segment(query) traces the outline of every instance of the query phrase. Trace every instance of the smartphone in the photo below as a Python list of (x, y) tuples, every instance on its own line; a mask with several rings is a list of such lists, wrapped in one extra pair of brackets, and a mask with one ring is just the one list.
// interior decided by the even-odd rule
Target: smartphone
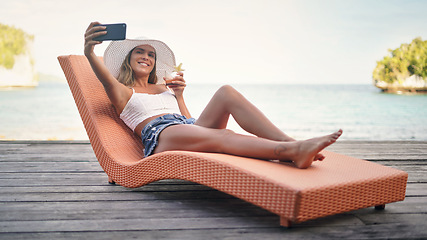
[(107, 29), (101, 31), (107, 31), (107, 34), (94, 38), (95, 41), (104, 41), (113, 40), (111, 41), (124, 40), (126, 37), (126, 24), (124, 23), (119, 23), (115, 24), (110, 24), (94, 25), (97, 26), (105, 26), (106, 28)]

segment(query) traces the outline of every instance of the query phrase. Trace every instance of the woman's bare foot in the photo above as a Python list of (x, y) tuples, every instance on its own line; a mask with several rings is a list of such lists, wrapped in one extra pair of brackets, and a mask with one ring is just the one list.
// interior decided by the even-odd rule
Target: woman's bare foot
[[(323, 154), (319, 153), (317, 153), (313, 161), (320, 161), (324, 160), (325, 156)], [(281, 141), (286, 142), (293, 142), (297, 141), (297, 140), (288, 136), (286, 136), (287, 138)]]
[(298, 151), (295, 157), (291, 159), (297, 167), (303, 169), (307, 168), (311, 165), (313, 161), (320, 160), (320, 161), (324, 159), (324, 156), (321, 154), (319, 152), (330, 145), (336, 142), (337, 139), (341, 136), (343, 131), (340, 128), (340, 130), (329, 135), (324, 136), (310, 139), (300, 142)]

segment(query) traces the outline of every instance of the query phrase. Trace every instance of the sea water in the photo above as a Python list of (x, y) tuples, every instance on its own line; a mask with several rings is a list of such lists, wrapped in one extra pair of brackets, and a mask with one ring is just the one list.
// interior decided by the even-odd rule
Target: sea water
[[(427, 140), (427, 95), (401, 95), (384, 93), (370, 85), (253, 85), (231, 84), (238, 90), (284, 132), (297, 139), (304, 139), (330, 133), (342, 128), (344, 133), (341, 139), (354, 140)], [(37, 88), (0, 90), (0, 140), (88, 140), (87, 136), (70, 91), (66, 82), (47, 82), (41, 81)], [(189, 84), (184, 93), (187, 105), (192, 115), (197, 118), (220, 85), (198, 84)], [(232, 118), (228, 127), (236, 132), (245, 133)]]

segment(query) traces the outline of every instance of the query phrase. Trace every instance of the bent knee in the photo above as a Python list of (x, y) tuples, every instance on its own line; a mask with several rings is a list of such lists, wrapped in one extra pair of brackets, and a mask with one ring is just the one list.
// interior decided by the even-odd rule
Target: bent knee
[(216, 94), (218, 98), (225, 102), (226, 105), (224, 106), (228, 106), (228, 104), (232, 104), (239, 100), (242, 96), (235, 88), (230, 85), (223, 85), (217, 90)]
[(223, 94), (229, 94), (237, 92), (235, 88), (230, 85), (224, 85), (220, 87), (217, 92)]

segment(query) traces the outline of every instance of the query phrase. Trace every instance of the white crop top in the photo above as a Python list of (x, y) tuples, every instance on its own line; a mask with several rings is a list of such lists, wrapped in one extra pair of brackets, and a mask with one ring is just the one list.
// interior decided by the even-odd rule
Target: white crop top
[(162, 114), (167, 113), (174, 113), (181, 114), (177, 101), (174, 94), (168, 91), (158, 94), (136, 93), (133, 88), (133, 93), (119, 117), (124, 121), (126, 125), (134, 131), (138, 124), (151, 117)]

